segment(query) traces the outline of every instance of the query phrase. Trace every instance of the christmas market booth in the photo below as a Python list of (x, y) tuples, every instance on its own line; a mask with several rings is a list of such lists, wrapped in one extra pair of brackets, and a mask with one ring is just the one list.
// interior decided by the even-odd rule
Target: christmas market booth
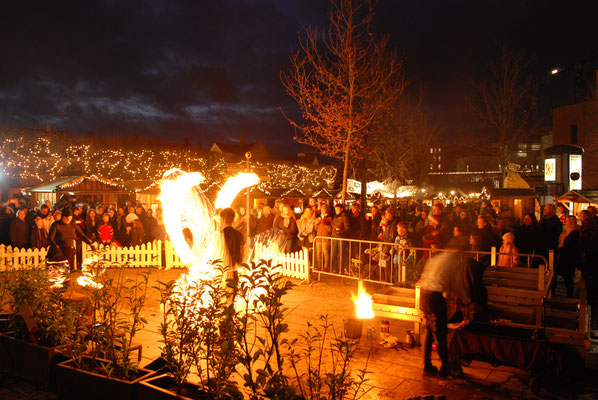
[(581, 211), (588, 208), (589, 206), (593, 206), (598, 207), (598, 190), (578, 190), (576, 191), (572, 190), (560, 196), (557, 200), (558, 202), (567, 208), (570, 214), (578, 216)]
[(297, 187), (282, 189), (272, 189), (271, 192), (274, 198), (278, 198), (282, 199), (284, 203), (291, 206), (291, 208), (298, 212), (298, 209), (302, 209), (304, 204), (304, 200), (311, 196)]
[(521, 222), (523, 221), (523, 217), (528, 213), (536, 213), (539, 217), (540, 206), (538, 199), (538, 195), (532, 188), (492, 188), (488, 190), (488, 195), (494, 208), (500, 210), (512, 210), (512, 217)]
[(117, 204), (121, 205), (131, 198), (131, 194), (129, 190), (120, 184), (95, 174), (89, 174), (87, 175), (65, 177), (27, 189), (26, 192), (30, 193), (32, 205), (36, 206), (41, 204), (48, 199), (54, 204), (58, 203), (62, 196), (76, 197), (77, 201), (90, 204)]

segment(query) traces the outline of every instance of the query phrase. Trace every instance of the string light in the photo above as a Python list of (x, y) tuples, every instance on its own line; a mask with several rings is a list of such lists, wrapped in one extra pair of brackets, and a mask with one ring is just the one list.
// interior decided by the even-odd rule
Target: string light
[[(75, 180), (59, 185), (64, 189), (72, 187), (82, 182), (86, 178), (92, 177), (100, 182), (114, 187), (125, 188), (127, 181), (150, 180), (152, 183), (145, 187), (136, 189), (137, 193), (150, 190), (160, 183), (163, 173), (173, 168), (199, 172), (207, 178), (202, 187), (203, 191), (222, 186), (228, 177), (227, 164), (222, 158), (208, 159), (196, 149), (167, 144), (160, 149), (154, 150), (137, 146), (134, 150), (118, 148), (119, 142), (112, 143), (93, 139), (72, 136), (66, 133), (24, 129), (6, 129), (0, 130), (0, 167), (6, 176), (14, 178), (23, 186), (32, 186), (55, 180), (64, 176), (83, 175)], [(303, 194), (307, 189), (311, 190), (332, 187), (337, 172), (335, 166), (305, 166), (293, 165), (285, 161), (251, 162), (268, 172), (270, 180), (260, 183), (257, 188), (267, 195), (271, 195), (271, 189), (286, 188), (291, 184)]]

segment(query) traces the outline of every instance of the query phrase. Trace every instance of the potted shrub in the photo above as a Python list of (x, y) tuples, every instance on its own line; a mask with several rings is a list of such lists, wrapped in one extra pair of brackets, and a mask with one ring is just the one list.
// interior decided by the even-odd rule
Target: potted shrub
[(137, 382), (149, 376), (154, 372), (139, 368), (131, 358), (134, 336), (146, 321), (140, 315), (147, 298), (148, 274), (137, 274), (132, 278), (126, 277), (124, 268), (114, 268), (111, 274), (106, 271), (107, 263), (100, 252), (96, 252), (97, 260), (88, 267), (85, 305), (90, 311), (88, 320), (76, 327), (67, 340), (67, 351), (71, 358), (57, 366), (57, 393), (61, 400), (78, 399), (104, 399), (108, 398), (131, 399), (136, 398)]
[(40, 268), (26, 267), (5, 273), (3, 301), (12, 312), (8, 317), (6, 323), (8, 330), (1, 335), (0, 365), (8, 371), (39, 384), (49, 386), (53, 381), (53, 371), (67, 337), (75, 327), (81, 311), (80, 306), (65, 299), (64, 295), (67, 289), (63, 286), (51, 281), (44, 267)]
[[(281, 299), (293, 285), (278, 274), (270, 262), (262, 261), (258, 264), (244, 265), (245, 272), (222, 283), (227, 270), (213, 263), (219, 272), (213, 279), (198, 280), (191, 282), (172, 282), (160, 284), (161, 301), (164, 312), (164, 320), (161, 325), (162, 341), (162, 356), (166, 362), (169, 373), (142, 381), (139, 393), (142, 399), (158, 400), (186, 398), (206, 398), (215, 399), (244, 397), (236, 383), (229, 378), (232, 373), (240, 374), (249, 398), (294, 398), (294, 389), (283, 375), (284, 353), (287, 343), (283, 336), (288, 327), (283, 322), (286, 311)], [(198, 372), (199, 381), (194, 385), (187, 381), (193, 370)]]
[[(167, 373), (143, 381), (139, 390), (139, 397), (145, 399), (205, 398), (213, 399), (234, 398), (242, 397), (231, 377), (237, 363), (237, 354), (234, 340), (233, 323), (235, 311), (233, 303), (228, 300), (235, 296), (222, 283), (223, 270), (216, 261), (212, 266), (219, 272), (216, 277), (187, 281), (186, 277), (167, 283), (159, 282), (160, 301), (164, 312), (160, 329), (162, 336), (162, 357), (166, 365)], [(198, 381), (194, 383), (187, 382), (192, 372), (196, 372)]]

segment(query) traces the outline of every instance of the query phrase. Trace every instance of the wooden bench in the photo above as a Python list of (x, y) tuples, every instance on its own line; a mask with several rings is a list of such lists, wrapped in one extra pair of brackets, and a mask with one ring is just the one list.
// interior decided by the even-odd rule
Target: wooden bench
[(387, 287), (372, 296), (373, 302), (372, 308), (377, 317), (394, 319), (413, 323), (413, 333), (416, 341), (419, 341), (420, 327), (422, 320), (422, 315), (419, 304), (420, 296), (420, 287), (411, 288)]

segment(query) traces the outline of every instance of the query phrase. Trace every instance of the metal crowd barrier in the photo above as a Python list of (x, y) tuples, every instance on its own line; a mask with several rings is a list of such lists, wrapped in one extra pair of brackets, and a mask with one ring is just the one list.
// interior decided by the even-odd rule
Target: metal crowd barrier
[[(318, 275), (318, 280), (324, 275), (347, 279), (361, 280), (386, 285), (391, 285), (408, 282), (409, 269), (420, 272), (429, 256), (441, 252), (458, 252), (470, 255), (478, 261), (486, 259), (490, 266), (495, 266), (499, 255), (515, 255), (508, 253), (499, 253), (494, 246), (490, 252), (480, 251), (464, 251), (452, 249), (434, 249), (418, 247), (403, 247), (396, 243), (392, 243), (342, 238), (324, 237), (319, 236), (314, 239), (312, 255), (312, 271)], [(554, 275), (554, 258), (552, 250), (548, 258), (537, 254), (519, 254), (520, 260), (525, 262), (521, 266), (529, 268), (533, 265), (546, 265), (545, 274), (550, 277), (548, 287)]]

